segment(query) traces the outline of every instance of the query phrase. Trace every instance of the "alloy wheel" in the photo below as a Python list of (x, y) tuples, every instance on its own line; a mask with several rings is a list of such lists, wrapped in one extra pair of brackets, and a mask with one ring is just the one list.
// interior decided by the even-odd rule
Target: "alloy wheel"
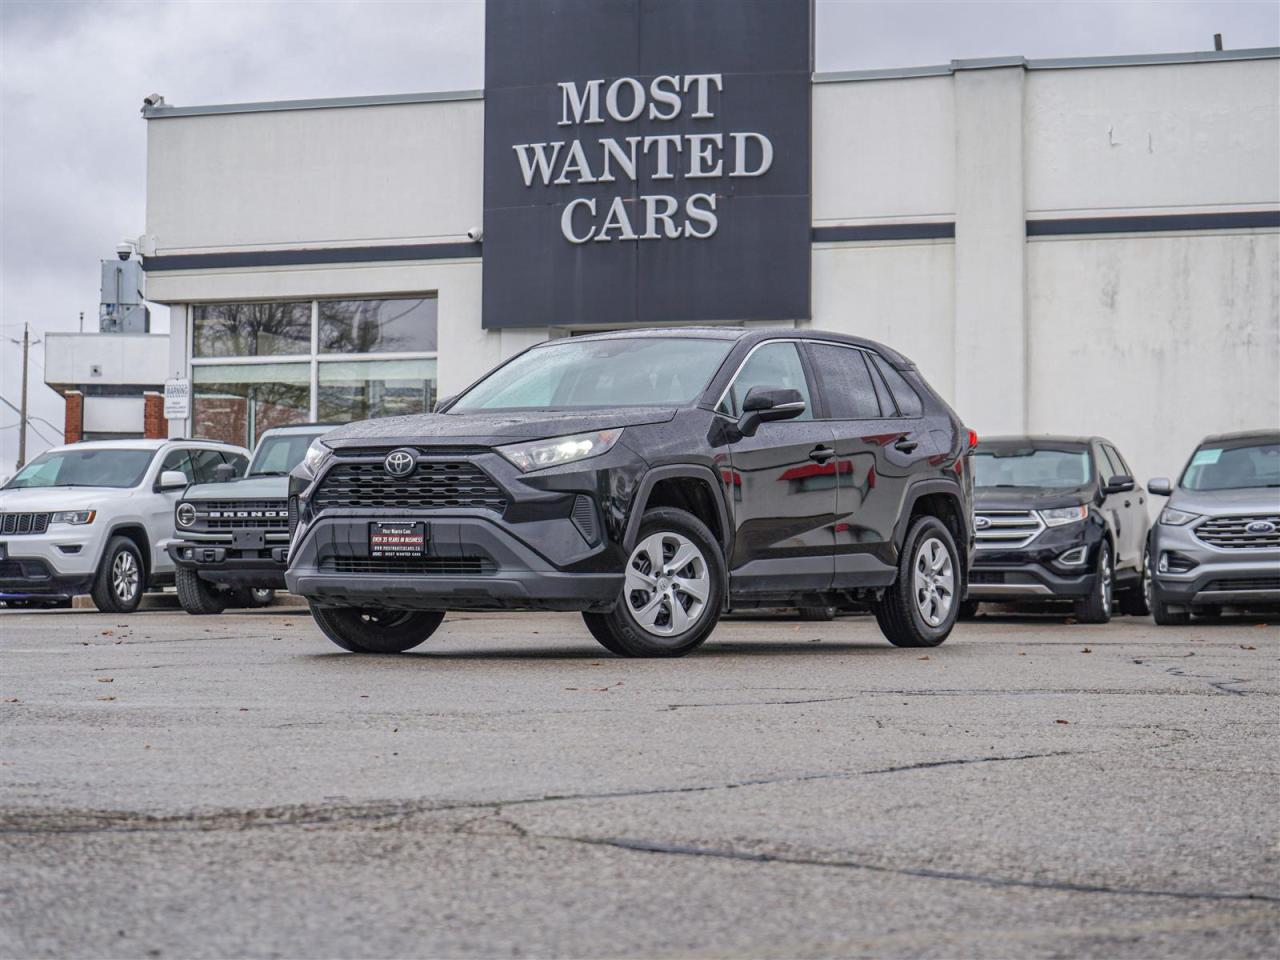
[(633, 618), (642, 629), (651, 634), (666, 637), (685, 633), (703, 616), (711, 590), (710, 570), (703, 552), (688, 538), (675, 532), (659, 532), (646, 538), (636, 546), (627, 564), (624, 583), (624, 599)]
[(1103, 610), (1109, 616), (1112, 610), (1114, 588), (1110, 549), (1104, 546), (1101, 557), (1100, 566), (1100, 599)]
[(120, 603), (125, 604), (131, 602), (137, 593), (140, 585), (140, 570), (135, 556), (127, 550), (121, 550), (116, 556), (112, 564), (112, 586), (117, 599)]
[(939, 538), (930, 537), (921, 544), (917, 551), (913, 566), (913, 592), (918, 610), (925, 623), (935, 628), (945, 622), (955, 602), (955, 575), (950, 553)]

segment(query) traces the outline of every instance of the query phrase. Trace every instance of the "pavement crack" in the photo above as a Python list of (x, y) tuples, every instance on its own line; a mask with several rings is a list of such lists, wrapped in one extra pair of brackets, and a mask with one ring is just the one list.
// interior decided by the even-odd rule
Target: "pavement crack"
[(1030, 880), (920, 867), (893, 867), (865, 861), (787, 855), (675, 844), (624, 837), (608, 837), (540, 836), (539, 839), (555, 840), (614, 848), (632, 852), (689, 857), (699, 857), (757, 863), (855, 870), (920, 878), (962, 882), (1005, 888), (1023, 888), (1064, 892), (1189, 900), (1280, 902), (1280, 896), (1248, 892), (1244, 893), (1215, 891), (1183, 891), (1047, 880)]

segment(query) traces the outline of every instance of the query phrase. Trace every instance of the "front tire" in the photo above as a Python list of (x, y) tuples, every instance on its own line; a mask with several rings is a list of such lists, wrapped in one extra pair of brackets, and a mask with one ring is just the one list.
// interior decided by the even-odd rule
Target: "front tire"
[(102, 612), (121, 613), (131, 613), (139, 606), (144, 587), (145, 571), (141, 553), (134, 541), (124, 536), (114, 536), (109, 541), (91, 589), (91, 595), (96, 607)]
[(893, 644), (900, 647), (933, 647), (942, 643), (952, 630), (960, 611), (960, 564), (953, 537), (944, 523), (934, 516), (926, 515), (917, 518), (908, 529), (895, 580), (875, 607), (877, 621), (884, 636)]
[(185, 611), (192, 615), (212, 615), (221, 614), (228, 605), (228, 598), (225, 592), (219, 589), (213, 584), (201, 579), (195, 571), (179, 567), (175, 573), (175, 585), (180, 604)]
[(1109, 622), (1112, 616), (1114, 599), (1114, 571), (1110, 544), (1104, 540), (1099, 550), (1096, 572), (1096, 585), (1088, 596), (1075, 602), (1075, 616), (1078, 622), (1091, 624), (1104, 624)]
[(1120, 598), (1120, 610), (1124, 615), (1143, 617), (1149, 615), (1150, 611), (1151, 581), (1149, 550), (1144, 553), (1140, 577), (1138, 585), (1125, 591)]
[(680, 657), (702, 645), (718, 621), (725, 597), (727, 576), (719, 544), (705, 524), (687, 511), (671, 508), (658, 508), (644, 512), (636, 545), (627, 562), (623, 588), (612, 612), (582, 614), (589, 631), (608, 650), (623, 657)]
[(444, 612), (418, 612), (349, 607), (323, 607), (310, 603), (310, 612), (323, 633), (338, 646), (350, 652), (372, 654), (391, 654), (402, 653), (423, 643), (431, 636), (443, 621)]

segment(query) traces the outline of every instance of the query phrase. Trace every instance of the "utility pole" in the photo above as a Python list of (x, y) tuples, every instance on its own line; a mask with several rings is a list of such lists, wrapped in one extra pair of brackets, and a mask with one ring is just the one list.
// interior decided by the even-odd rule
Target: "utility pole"
[(16, 468), (21, 469), (25, 463), (27, 423), (28, 415), (28, 379), (29, 357), (29, 325), (24, 321), (24, 327), (22, 345), (23, 350), (19, 434), (19, 442)]

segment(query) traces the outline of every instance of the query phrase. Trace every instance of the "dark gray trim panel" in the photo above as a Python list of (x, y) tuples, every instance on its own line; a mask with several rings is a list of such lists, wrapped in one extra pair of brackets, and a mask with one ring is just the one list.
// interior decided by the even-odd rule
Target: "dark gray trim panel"
[[(915, 504), (923, 496), (938, 493), (946, 495), (954, 499), (961, 517), (965, 517), (963, 490), (958, 482), (940, 478), (932, 478), (914, 482), (908, 487), (893, 534), (893, 543), (900, 554), (904, 543), (910, 517)], [(972, 530), (965, 530), (965, 542), (956, 545), (961, 554), (962, 560), (967, 569), (969, 563), (969, 544)], [(972, 518), (970, 513), (968, 518), (971, 525)]]
[(1157, 232), (1262, 228), (1280, 228), (1280, 210), (1263, 211), (1227, 211), (1207, 213), (1050, 219), (1028, 220), (1026, 224), (1026, 236), (1054, 236), (1111, 233)]
[(202, 254), (177, 254), (145, 257), (142, 262), (146, 272), (320, 264), (479, 258), (482, 253), (481, 244), (472, 242), (389, 245), (385, 246), (243, 251)]
[(641, 480), (633, 500), (627, 525), (623, 539), (623, 547), (628, 552), (634, 547), (645, 506), (654, 486), (663, 479), (684, 478), (707, 482), (710, 487), (720, 522), (722, 546), (725, 552), (725, 557), (729, 557), (733, 526), (725, 506), (723, 486), (716, 474), (708, 467), (695, 464), (677, 464), (654, 468), (647, 472)]
[(812, 242), (868, 241), (932, 239), (955, 239), (955, 222), (935, 222), (931, 223), (891, 223), (862, 225), (813, 227)]

